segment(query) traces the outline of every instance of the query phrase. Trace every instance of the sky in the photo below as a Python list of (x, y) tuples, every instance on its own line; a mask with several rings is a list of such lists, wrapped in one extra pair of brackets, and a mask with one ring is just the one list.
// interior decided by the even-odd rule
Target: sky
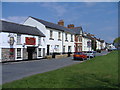
[(66, 26), (69, 24), (73, 24), (77, 27), (82, 26), (84, 32), (87, 32), (93, 34), (98, 38), (100, 38), (104, 40), (109, 43), (112, 43), (115, 38), (118, 37), (118, 3), (116, 2), (2, 2), (2, 19), (8, 21), (10, 21), (18, 23), (22, 23), (26, 20), (28, 16), (32, 16), (47, 21), (54, 23), (56, 23), (56, 25), (59, 20), (64, 20)]

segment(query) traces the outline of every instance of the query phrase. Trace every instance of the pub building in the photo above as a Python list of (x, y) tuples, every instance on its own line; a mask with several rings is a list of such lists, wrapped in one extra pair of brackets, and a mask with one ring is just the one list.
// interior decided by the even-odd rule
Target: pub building
[(45, 56), (45, 44), (44, 40), (45, 36), (42, 32), (35, 27), (33, 27), (25, 25), (15, 23), (6, 21), (0, 20), (0, 62), (10, 61), (23, 60), (28, 60), (44, 58)]

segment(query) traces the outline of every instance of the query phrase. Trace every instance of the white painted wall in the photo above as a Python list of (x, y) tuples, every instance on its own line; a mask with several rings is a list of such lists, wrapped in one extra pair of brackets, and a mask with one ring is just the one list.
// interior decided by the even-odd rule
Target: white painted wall
[[(41, 32), (45, 34), (46, 38), (45, 36), (45, 48), (46, 46), (45, 51), (47, 54), (47, 45), (50, 45), (50, 53), (57, 52), (62, 53), (63, 51), (63, 45), (65, 45), (67, 47), (65, 51), (66, 52), (68, 52), (68, 46), (71, 46), (72, 52), (74, 52), (74, 42), (69, 42), (71, 41), (69, 39), (71, 39), (71, 37), (69, 33), (68, 32), (68, 42), (64, 42), (65, 40), (64, 41), (65, 36), (64, 32), (54, 29), (46, 28), (45, 25), (44, 25), (41, 23), (37, 21), (30, 17), (24, 22), (24, 25), (29, 25), (35, 27), (37, 27)], [(50, 36), (50, 30), (54, 31), (53, 32), (53, 36), (54, 40), (49, 40)], [(58, 41), (58, 32), (61, 32), (61, 40), (63, 37), (63, 41)], [(55, 45), (59, 45), (59, 51), (56, 51), (55, 49)], [(73, 37), (73, 41), (74, 41), (74, 35)]]
[[(14, 44), (12, 48), (15, 48), (15, 53), (16, 51), (17, 52), (16, 50), (18, 49), (16, 48), (21, 48), (22, 51), (24, 49), (22, 48), (27, 48), (27, 46), (38, 46), (38, 38), (40, 37), (36, 36), (28, 35), (23, 34), (25, 35), (21, 34), (21, 43), (19, 46), (17, 43), (17, 34), (16, 33), (12, 33), (2, 32), (1, 31), (0, 36), (1, 37), (2, 37), (2, 41), (1, 38), (0, 38), (1, 41), (0, 44), (0, 58), (1, 60), (1, 56), (2, 52), (1, 54), (1, 48), (11, 48), (11, 47), (8, 42), (9, 40), (9, 36), (8, 38), (9, 34), (13, 35), (13, 36), (15, 40)], [(25, 45), (25, 47), (23, 47), (23, 46), (25, 42), (25, 37), (32, 37), (36, 38), (36, 45)], [(41, 37), (41, 45), (37, 48), (45, 48), (45, 46), (44, 37)], [(16, 61), (17, 59), (18, 61), (17, 57), (15, 57)], [(22, 57), (23, 55), (23, 53), (21, 52)], [(17, 56), (17, 53), (16, 53), (16, 55), (15, 56)], [(38, 58), (39, 58), (39, 57), (38, 56)], [(22, 58), (21, 59), (22, 61)]]
[(87, 42), (90, 41), (91, 41), (91, 40), (85, 37), (82, 37), (82, 51), (91, 51), (93, 49), (90, 47), (91, 48), (87, 47)]
[[(65, 46), (65, 51), (67, 54), (68, 50), (68, 46), (71, 46), (71, 52), (75, 52), (74, 46), (75, 40), (74, 41), (75, 36), (73, 34), (72, 38), (73, 36), (73, 42), (71, 42), (71, 34), (66, 32), (63, 32), (63, 46)], [(66, 40), (65, 34), (67, 33), (68, 42), (64, 40)]]
[(101, 42), (97, 40), (96, 39), (97, 44), (97, 48), (95, 49), (101, 49)]
[(103, 50), (106, 46), (105, 42), (103, 42), (102, 44), (102, 48)]
[[(62, 31), (60, 31), (53, 29), (47, 28), (46, 31), (46, 35), (45, 33), (46, 37), (46, 45), (50, 45), (50, 53), (56, 52), (61, 53), (62, 53)], [(53, 39), (55, 40), (50, 40), (49, 37), (50, 39), (50, 30), (53, 31)], [(61, 32), (61, 41), (58, 41), (58, 32)], [(59, 49), (57, 50), (55, 49), (55, 45), (59, 45)], [(47, 48), (46, 49), (47, 51)]]

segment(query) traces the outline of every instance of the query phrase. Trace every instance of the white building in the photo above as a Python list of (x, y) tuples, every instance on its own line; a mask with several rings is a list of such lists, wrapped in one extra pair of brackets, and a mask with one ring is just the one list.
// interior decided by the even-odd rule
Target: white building
[(102, 50), (106, 49), (106, 44), (104, 40), (101, 40), (101, 48)]
[(18, 24), (10, 22), (5, 21), (1, 21), (0, 19), (0, 42), (1, 40), (0, 45), (0, 60), (1, 62), (6, 61), (20, 60), (29, 59), (29, 60), (34, 59), (44, 58), (45, 54), (45, 46), (44, 39), (45, 35), (36, 28), (34, 27)]
[(72, 34), (72, 33), (69, 29), (64, 27), (64, 22), (62, 21), (58, 22), (58, 24), (56, 24), (49, 22), (39, 19), (32, 17), (28, 17), (26, 21), (25, 20), (24, 25), (28, 25), (30, 26), (37, 27), (42, 33), (46, 35), (45, 40), (45, 49), (46, 47), (45, 52), (47, 55), (50, 55), (54, 53), (62, 54), (63, 53), (74, 52), (74, 34)]
[(98, 39), (96, 39), (96, 43), (97, 45), (96, 50), (101, 50), (101, 41)]
[[(87, 36), (88, 35), (84, 33), (82, 37), (82, 51), (92, 51), (91, 44), (91, 39)], [(89, 44), (90, 44), (90, 45), (89, 46)]]

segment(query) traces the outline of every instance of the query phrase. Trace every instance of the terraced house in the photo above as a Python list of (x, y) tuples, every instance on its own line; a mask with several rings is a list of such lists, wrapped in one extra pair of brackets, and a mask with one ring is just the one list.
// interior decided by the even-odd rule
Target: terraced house
[[(63, 20), (58, 21), (58, 23), (57, 24), (49, 22), (44, 20), (29, 16), (25, 21), (23, 25), (21, 24), (14, 23), (0, 20), (0, 43), (0, 60), (3, 61), (22, 60), (26, 59), (30, 60), (33, 59), (37, 59), (49, 57), (51, 58), (62, 57), (66, 57), (75, 52), (87, 51), (91, 51), (95, 50), (99, 49), (104, 49), (106, 44), (105, 44), (104, 40), (102, 40), (98, 39), (93, 36), (91, 36), (91, 34), (83, 32), (83, 30), (81, 26), (79, 27), (75, 27), (74, 24), (70, 24), (66, 27)], [(93, 47), (94, 44), (90, 45), (88, 45), (92, 43), (92, 41), (94, 41), (96, 45), (95, 49)]]
[(45, 51), (46, 55), (52, 55), (53, 53), (60, 54), (65, 54), (69, 52), (72, 53), (74, 52), (74, 33), (69, 29), (65, 27), (64, 26), (64, 21), (62, 20), (59, 21), (58, 24), (53, 23), (43, 20), (36, 18), (29, 16), (31, 17), (28, 17), (26, 21), (25, 20), (24, 25), (28, 25), (30, 26), (37, 27), (42, 33), (46, 35), (44, 42), (45, 40), (45, 47), (46, 47)]
[(0, 19), (0, 60), (1, 62), (8, 61), (20, 60), (29, 59), (29, 60), (33, 59), (37, 59), (45, 57), (45, 48), (44, 39), (45, 35), (39, 30), (35, 27), (33, 27), (25, 25), (14, 23), (5, 21), (1, 21)]

